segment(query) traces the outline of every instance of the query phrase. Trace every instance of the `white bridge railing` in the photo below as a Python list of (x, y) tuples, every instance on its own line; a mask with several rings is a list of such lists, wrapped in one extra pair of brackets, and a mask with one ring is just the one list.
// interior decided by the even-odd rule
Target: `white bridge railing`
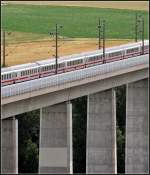
[(5, 86), (1, 88), (1, 97), (4, 98), (17, 95), (23, 94), (23, 93), (35, 91), (40, 89), (54, 86), (58, 86), (62, 84), (68, 83), (74, 81), (76, 81), (90, 77), (93, 77), (97, 75), (103, 75), (103, 74), (112, 72), (125, 69), (136, 66), (149, 63), (149, 54), (145, 55), (144, 55), (131, 58), (123, 60), (113, 62), (105, 64), (95, 66), (87, 68), (80, 70), (69, 72), (64, 73), (42, 78), (28, 81), (11, 85)]

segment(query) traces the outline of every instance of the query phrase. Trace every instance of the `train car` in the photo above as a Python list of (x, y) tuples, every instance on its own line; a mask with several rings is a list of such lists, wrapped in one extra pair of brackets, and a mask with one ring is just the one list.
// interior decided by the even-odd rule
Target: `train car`
[[(18, 65), (4, 68), (1, 69), (1, 86), (4, 86), (20, 82), (29, 80), (29, 78), (28, 79), (27, 76), (28, 74), (28, 78), (29, 77), (29, 73), (28, 72), (32, 72), (32, 68), (40, 67), (35, 63), (29, 63), (27, 64)], [(28, 71), (26, 76), (26, 79), (25, 77), (25, 73), (23, 72)], [(38, 77), (34, 76), (33, 76), (32, 80), (33, 79)]]

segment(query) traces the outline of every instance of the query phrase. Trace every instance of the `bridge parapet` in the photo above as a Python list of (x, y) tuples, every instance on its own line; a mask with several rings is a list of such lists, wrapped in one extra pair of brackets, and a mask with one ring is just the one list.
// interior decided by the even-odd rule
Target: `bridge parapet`
[[(124, 70), (137, 66), (137, 70), (138, 69), (144, 68), (138, 66), (143, 66), (148, 67), (149, 58), (149, 54), (145, 55), (144, 55), (114, 62), (109, 63), (88, 68), (65, 73), (52, 76), (33, 80), (29, 81), (2, 87), (1, 94), (2, 100), (2, 104), (5, 104), (5, 99), (9, 97), (15, 96), (19, 96), (26, 93), (32, 92), (32, 95), (34, 95), (34, 91), (39, 91), (42, 89), (51, 88), (52, 86), (51, 92), (61, 88), (60, 87), (61, 85), (63, 90), (64, 89), (72, 86), (71, 82), (77, 82), (76, 85), (80, 84), (80, 82), (84, 79), (93, 78), (91, 77), (99, 76), (99, 79), (103, 79), (103, 75), (109, 74), (113, 73), (117, 71), (122, 71), (122, 73), (124, 73), (123, 69)], [(69, 87), (68, 85), (69, 82)]]

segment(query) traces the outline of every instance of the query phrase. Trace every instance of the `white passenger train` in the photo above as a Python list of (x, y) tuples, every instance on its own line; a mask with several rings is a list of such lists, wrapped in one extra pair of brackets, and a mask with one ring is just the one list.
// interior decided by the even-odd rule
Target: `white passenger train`
[[(94, 66), (100, 64), (107, 63), (120, 60), (129, 58), (130, 57), (137, 56), (143, 54), (142, 51), (142, 42), (136, 42), (138, 43), (134, 43), (126, 44), (110, 48), (106, 48), (105, 53), (105, 60), (103, 57), (103, 49), (79, 54), (76, 54), (69, 56), (60, 57), (58, 60), (58, 73), (64, 73), (69, 71), (73, 71), (78, 69), (82, 69), (87, 67)], [(13, 66), (6, 68), (2, 68), (1, 71), (1, 86), (4, 86), (25, 81), (28, 81), (34, 79), (41, 78), (46, 76), (50, 76), (55, 74), (55, 58), (51, 58), (53, 59), (42, 60), (44, 61), (38, 61), (34, 63), (23, 64), (21, 65)], [(149, 40), (145, 40), (144, 43), (144, 54), (148, 54), (149, 52)]]

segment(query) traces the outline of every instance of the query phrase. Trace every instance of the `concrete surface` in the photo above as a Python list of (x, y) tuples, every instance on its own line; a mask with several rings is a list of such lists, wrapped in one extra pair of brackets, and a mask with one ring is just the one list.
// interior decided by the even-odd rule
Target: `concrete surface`
[(126, 108), (126, 159), (125, 172), (128, 173), (132, 174), (132, 173), (136, 174), (140, 173), (144, 174), (146, 173), (148, 174), (149, 169), (148, 165), (149, 165), (148, 159), (149, 159), (149, 131), (148, 133), (149, 128), (148, 107), (148, 79), (143, 80), (132, 83), (129, 83), (127, 86)]
[(40, 133), (39, 164), (39, 173), (72, 173), (72, 104), (70, 103), (65, 102), (63, 103), (52, 106), (46, 107), (41, 109), (40, 114)]
[(2, 150), (1, 159), (1, 173), (4, 174), (17, 174), (18, 172), (18, 120), (13, 117), (5, 120), (0, 121), (2, 122), (2, 132), (1, 137), (2, 145), (1, 152)]
[(116, 97), (115, 92), (113, 89), (105, 91), (99, 93), (91, 94), (88, 96), (87, 117), (87, 145), (86, 166), (86, 173), (92, 173), (105, 174), (107, 173), (112, 174), (117, 173), (117, 168), (116, 147)]

